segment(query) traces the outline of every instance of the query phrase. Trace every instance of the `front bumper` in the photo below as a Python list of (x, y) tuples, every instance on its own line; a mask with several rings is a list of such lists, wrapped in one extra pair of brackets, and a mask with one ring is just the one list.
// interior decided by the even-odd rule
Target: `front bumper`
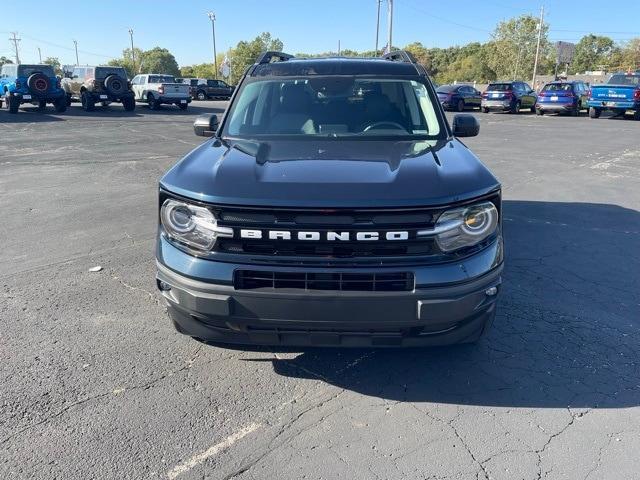
[[(502, 244), (500, 239), (474, 255), (458, 262), (437, 265), (402, 267), (313, 268), (232, 264), (195, 258), (174, 247), (161, 237), (158, 241), (157, 264), (157, 281), (172, 319), (181, 332), (213, 343), (268, 345), (325, 346), (361, 347), (372, 346), (424, 346), (460, 343), (476, 336), (492, 321), (495, 314), (497, 295), (487, 295), (487, 290), (493, 287), (500, 289), (502, 268)], [(391, 292), (341, 291), (278, 289), (235, 290), (232, 277), (237, 268), (292, 271), (381, 273), (403, 271), (413, 271), (417, 283), (413, 291)]]

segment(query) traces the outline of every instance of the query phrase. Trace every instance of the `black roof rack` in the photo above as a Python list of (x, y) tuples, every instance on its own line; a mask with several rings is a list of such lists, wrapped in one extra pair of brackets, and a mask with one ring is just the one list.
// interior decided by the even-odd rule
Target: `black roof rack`
[(289, 60), (295, 57), (294, 56), (286, 53), (274, 51), (268, 51), (264, 53), (257, 59), (256, 64), (266, 64), (276, 62), (281, 62)]
[(418, 62), (413, 55), (409, 52), (401, 50), (396, 50), (398, 51), (393, 51), (389, 53), (382, 55), (382, 58), (386, 60), (393, 61), (415, 64)]

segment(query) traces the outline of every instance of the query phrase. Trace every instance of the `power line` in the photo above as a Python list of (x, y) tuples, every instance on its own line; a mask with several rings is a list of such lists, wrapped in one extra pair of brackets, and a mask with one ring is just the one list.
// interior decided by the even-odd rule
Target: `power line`
[(407, 6), (418, 12), (422, 13), (426, 16), (439, 20), (443, 22), (458, 26), (464, 28), (491, 34), (492, 32), (488, 30), (473, 26), (463, 24), (447, 19), (448, 18), (438, 16), (417, 7), (408, 3), (402, 2)]

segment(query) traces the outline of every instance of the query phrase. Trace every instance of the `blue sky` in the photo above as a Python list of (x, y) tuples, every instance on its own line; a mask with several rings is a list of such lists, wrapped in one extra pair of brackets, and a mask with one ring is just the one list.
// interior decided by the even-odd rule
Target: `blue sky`
[[(8, 40), (9, 32), (17, 31), (20, 38), (20, 55), (23, 62), (38, 61), (37, 47), (41, 48), (43, 58), (49, 56), (59, 57), (62, 63), (75, 63), (73, 39), (78, 41), (80, 63), (96, 64), (118, 55), (129, 45), (128, 29), (133, 28), (135, 45), (146, 50), (158, 46), (168, 48), (176, 57), (180, 65), (207, 62), (212, 58), (211, 27), (205, 12), (212, 9), (217, 15), (216, 34), (218, 52), (225, 51), (241, 40), (254, 38), (259, 32), (268, 31), (285, 42), (285, 51), (314, 53), (337, 49), (339, 39), (343, 48), (361, 50), (374, 48), (375, 38), (376, 0), (301, 0), (184, 0), (180, 1), (154, 0), (115, 0), (104, 2), (67, 0), (59, 2), (37, 0), (19, 8), (3, 8), (0, 30), (0, 56), (13, 56), (12, 44)], [(490, 0), (449, 2), (428, 0), (394, 0), (394, 45), (401, 46), (417, 40), (428, 46), (447, 46), (486, 40), (498, 21), (525, 13), (539, 14), (540, 3), (529, 1)], [(577, 41), (585, 32), (604, 33), (617, 40), (627, 40), (640, 34), (640, 2), (628, 0), (619, 4), (620, 8), (602, 9), (602, 0), (584, 0), (577, 2), (562, 0), (546, 0), (545, 5), (552, 40)], [(383, 2), (381, 21), (381, 45), (386, 40), (386, 2)], [(41, 16), (26, 15), (30, 11)], [(604, 14), (607, 22), (600, 21)]]

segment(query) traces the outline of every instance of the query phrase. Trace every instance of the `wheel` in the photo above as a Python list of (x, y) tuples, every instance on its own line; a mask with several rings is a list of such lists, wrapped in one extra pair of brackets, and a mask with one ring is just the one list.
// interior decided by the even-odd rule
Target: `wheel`
[(640, 121), (640, 110), (636, 110), (633, 115), (633, 119), (637, 121)]
[(535, 111), (536, 115), (540, 116), (544, 115), (544, 111), (540, 109), (536, 109)]
[(459, 112), (463, 112), (465, 108), (465, 103), (463, 99), (461, 99), (457, 102), (456, 109)]
[(122, 101), (125, 111), (133, 111), (135, 108), (135, 99), (133, 98), (126, 98)]
[(95, 110), (95, 104), (90, 94), (89, 94), (86, 90), (81, 93), (81, 101), (82, 107), (85, 111), (90, 112)]
[(601, 113), (601, 108), (591, 107), (589, 109), (589, 117), (593, 119), (596, 119), (600, 117)]
[(532, 113), (536, 113), (536, 109), (535, 105), (536, 104), (532, 105), (530, 110), (531, 112)]
[(56, 112), (61, 113), (66, 111), (68, 105), (68, 101), (66, 97), (61, 97), (54, 102), (54, 107)]
[(511, 108), (510, 113), (516, 114), (520, 113), (521, 104), (520, 100), (519, 100), (514, 103)]
[(70, 94), (67, 94), (66, 97), (66, 104), (67, 106), (71, 106), (72, 100), (72, 98)]
[(46, 101), (44, 100), (39, 100), (38, 103), (38, 110), (40, 111), (44, 111), (46, 108)]
[(485, 107), (481, 107), (481, 111), (486, 114), (489, 113), (489, 109)]
[(150, 109), (152, 110), (156, 110), (158, 109), (160, 105), (158, 101), (155, 100), (153, 95), (152, 94), (148, 94), (147, 99), (148, 104)]
[(579, 103), (575, 103), (577, 104), (574, 106), (570, 112), (570, 115), (573, 117), (578, 117), (580, 112), (580, 107)]
[(205, 92), (201, 90), (199, 90), (196, 95), (196, 98), (201, 101), (203, 101), (207, 99), (207, 96)]
[(180, 110), (186, 110), (188, 107), (188, 103), (179, 103), (178, 106)]
[(12, 96), (9, 96), (4, 99), (7, 103), (7, 107), (10, 113), (14, 114), (18, 112), (19, 106), (19, 101), (16, 97)]

